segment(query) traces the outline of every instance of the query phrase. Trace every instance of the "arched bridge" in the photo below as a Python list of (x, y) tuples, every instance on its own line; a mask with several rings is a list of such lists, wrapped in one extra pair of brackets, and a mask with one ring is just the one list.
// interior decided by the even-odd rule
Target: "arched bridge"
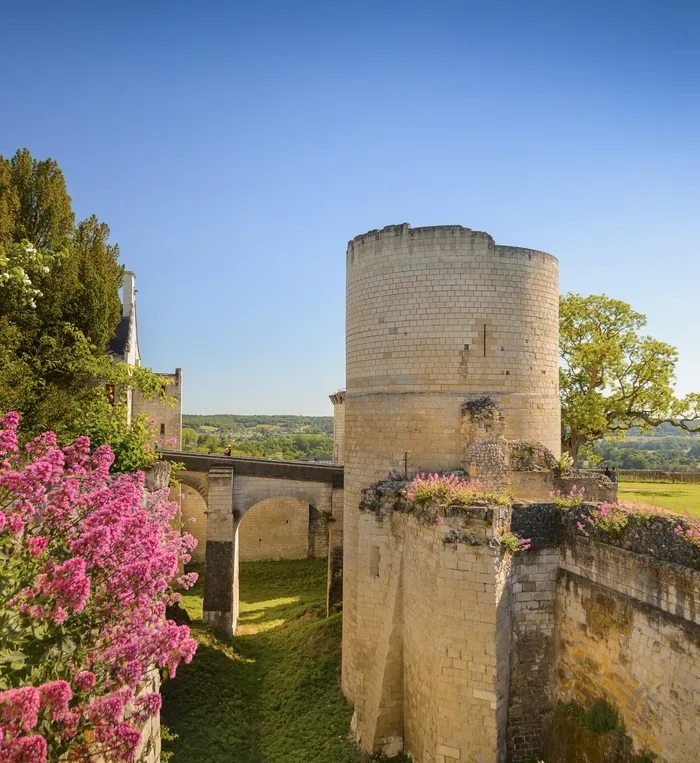
[[(238, 613), (238, 558), (251, 558), (249, 545), (260, 535), (266, 535), (266, 542), (273, 548), (281, 548), (279, 556), (298, 555), (325, 555), (328, 549), (327, 520), (337, 520), (336, 535), (342, 525), (343, 487), (343, 467), (312, 462), (281, 461), (164, 450), (160, 456), (168, 462), (184, 464), (185, 469), (176, 475), (183, 487), (185, 513), (197, 518), (197, 524), (187, 528), (198, 538), (207, 569), (204, 597), (204, 621), (231, 633), (235, 630)], [(288, 506), (298, 502), (299, 511), (280, 512), (282, 499)], [(251, 518), (241, 527), (241, 522), (249, 511)]]

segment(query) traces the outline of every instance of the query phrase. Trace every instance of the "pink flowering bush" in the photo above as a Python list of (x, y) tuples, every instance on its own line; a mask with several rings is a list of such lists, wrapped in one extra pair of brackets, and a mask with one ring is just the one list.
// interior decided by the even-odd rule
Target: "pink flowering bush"
[[(145, 721), (160, 709), (160, 695), (136, 692), (149, 670), (164, 669), (173, 676), (180, 661), (190, 662), (197, 646), (188, 629), (165, 619), (165, 607), (179, 596), (169, 589), (181, 563), (187, 563), (196, 540), (171, 525), (178, 507), (167, 500), (167, 490), (152, 494), (144, 493), (144, 473), (109, 476), (114, 454), (104, 445), (91, 454), (89, 438), (81, 437), (70, 446), (58, 449), (54, 433), (44, 433), (20, 451), (17, 444), (18, 414), (10, 413), (0, 420), (0, 718), (0, 761), (91, 761), (102, 755), (108, 761), (131, 761)], [(191, 574), (176, 579), (182, 588), (192, 585), (197, 577)]]
[(514, 552), (530, 550), (532, 540), (529, 538), (523, 538), (516, 533), (512, 532), (506, 532), (501, 535), (499, 539), (501, 544), (506, 548)]
[(700, 528), (696, 527), (687, 527), (677, 523), (673, 530), (674, 533), (690, 544), (696, 547), (700, 547)]
[(490, 504), (502, 505), (508, 503), (511, 498), (507, 491), (487, 488), (478, 483), (454, 474), (440, 475), (436, 473), (427, 475), (419, 474), (414, 477), (407, 490), (407, 497), (410, 501), (421, 504), (433, 499), (445, 504), (469, 505), (475, 501), (486, 501)]
[(577, 507), (582, 505), (584, 500), (585, 489), (583, 486), (579, 488), (575, 485), (573, 485), (568, 494), (564, 494), (560, 491), (551, 491), (549, 495), (556, 507), (560, 509), (567, 509)]
[(588, 531), (592, 528), (607, 534), (615, 535), (620, 533), (627, 525), (629, 521), (629, 513), (621, 504), (604, 502), (591, 510), (590, 514), (584, 517), (582, 521), (577, 521), (576, 525), (579, 532), (587, 537), (590, 535)]

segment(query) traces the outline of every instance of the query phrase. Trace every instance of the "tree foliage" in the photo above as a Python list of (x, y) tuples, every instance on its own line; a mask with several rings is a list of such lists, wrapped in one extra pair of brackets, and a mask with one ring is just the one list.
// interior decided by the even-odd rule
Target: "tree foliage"
[[(165, 383), (145, 369), (130, 369), (113, 364), (106, 354), (107, 344), (114, 334), (121, 312), (118, 291), (122, 276), (118, 246), (109, 243), (110, 228), (93, 216), (77, 223), (62, 172), (54, 160), (36, 160), (25, 148), (9, 159), (0, 156), (0, 411), (18, 410), (22, 415), (22, 435), (26, 439), (46, 430), (54, 430), (64, 444), (87, 432), (97, 445), (109, 442), (116, 453), (115, 468), (140, 468), (154, 458), (143, 447), (150, 435), (145, 419), (129, 425), (125, 400), (128, 390), (138, 387), (147, 396), (163, 396)], [(119, 385), (121, 394), (114, 407), (108, 403), (103, 384)]]
[(627, 303), (601, 295), (585, 297), (570, 293), (560, 297), (560, 351), (562, 362), (560, 373), (560, 395), (562, 407), (562, 447), (576, 460), (580, 449), (608, 436), (621, 434), (633, 427), (645, 431), (664, 422), (689, 431), (697, 430), (696, 420), (700, 411), (700, 394), (691, 394), (680, 400), (674, 393), (675, 369), (678, 358), (677, 350), (672, 346), (641, 333), (646, 324), (646, 317), (632, 309)]

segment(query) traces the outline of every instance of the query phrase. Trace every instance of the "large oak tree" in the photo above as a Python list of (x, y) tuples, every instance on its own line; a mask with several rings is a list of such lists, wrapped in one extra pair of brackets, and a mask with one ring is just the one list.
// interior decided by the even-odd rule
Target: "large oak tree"
[(618, 435), (635, 426), (645, 431), (666, 421), (689, 432), (700, 431), (700, 394), (691, 394), (681, 399), (674, 394), (675, 372), (678, 355), (676, 348), (642, 333), (647, 319), (625, 302), (602, 295), (583, 296), (569, 293), (560, 298), (560, 394), (562, 409), (562, 449), (577, 460), (581, 448), (608, 436)]

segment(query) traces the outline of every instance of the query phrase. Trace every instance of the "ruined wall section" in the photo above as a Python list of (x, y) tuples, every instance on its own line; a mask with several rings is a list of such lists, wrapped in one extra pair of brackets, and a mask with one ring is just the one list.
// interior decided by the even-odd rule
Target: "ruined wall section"
[(430, 471), (460, 469), (464, 457), (461, 404), (472, 397), (490, 394), (504, 414), (504, 436), (510, 439), (541, 442), (556, 454), (560, 452), (560, 407), (558, 397), (558, 262), (550, 255), (533, 250), (497, 246), (490, 235), (454, 225), (413, 229), (406, 223), (370, 232), (349, 242), (347, 253), (345, 452), (343, 688), (350, 701), (357, 701), (356, 642), (365, 626), (357, 617), (358, 578), (362, 576), (358, 558), (367, 540), (361, 537), (357, 508), (362, 490), (394, 469), (402, 469), (406, 452), (410, 470)]
[(583, 538), (568, 542), (564, 548), (556, 594), (558, 625), (555, 697), (564, 702), (574, 701), (585, 707), (601, 697), (616, 707), (637, 750), (646, 749), (657, 754), (664, 763), (682, 763), (700, 759), (700, 745), (695, 728), (700, 712), (700, 612), (696, 609), (700, 596), (700, 572)]

